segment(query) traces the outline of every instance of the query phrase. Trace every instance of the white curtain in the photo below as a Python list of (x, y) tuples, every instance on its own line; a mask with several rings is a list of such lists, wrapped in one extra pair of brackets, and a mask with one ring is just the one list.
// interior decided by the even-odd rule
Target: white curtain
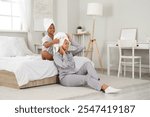
[(28, 32), (29, 30), (30, 32), (30, 26), (31, 28), (30, 24), (31, 26), (31, 20), (30, 22), (31, 16), (31, 0), (21, 0), (21, 14), (22, 24), (22, 28), (23, 30)]
[(32, 30), (33, 25), (32, 20), (33, 22), (32, 17), (32, 0), (21, 0), (21, 13), (22, 25), (22, 29), (25, 31), (27, 31), (28, 45), (31, 50), (34, 50), (33, 39), (33, 28)]

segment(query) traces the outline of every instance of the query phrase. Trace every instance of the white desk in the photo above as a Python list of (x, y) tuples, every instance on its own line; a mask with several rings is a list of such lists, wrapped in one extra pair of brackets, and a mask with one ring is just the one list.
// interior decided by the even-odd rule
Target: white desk
[[(118, 48), (117, 42), (108, 42), (107, 45), (107, 74), (109, 77), (110, 73), (110, 49), (114, 48)], [(149, 51), (149, 64), (148, 69), (149, 67), (149, 74), (150, 72), (150, 43), (146, 42), (148, 43), (144, 42), (138, 42), (137, 45), (138, 46), (134, 49), (147, 50)]]

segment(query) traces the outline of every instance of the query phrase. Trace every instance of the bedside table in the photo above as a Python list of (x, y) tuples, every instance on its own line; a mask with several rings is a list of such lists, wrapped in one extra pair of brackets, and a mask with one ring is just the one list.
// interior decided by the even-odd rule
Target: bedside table
[(85, 42), (89, 41), (91, 35), (89, 34), (91, 33), (86, 32), (88, 33), (81, 33), (77, 34), (79, 33), (73, 34), (73, 38), (77, 39), (77, 42), (82, 45), (83, 45), (85, 49), (83, 49), (82, 54), (81, 56), (85, 56), (86, 46)]
[(42, 45), (40, 44), (34, 44), (35, 48), (35, 53), (38, 54), (40, 53), (42, 49)]

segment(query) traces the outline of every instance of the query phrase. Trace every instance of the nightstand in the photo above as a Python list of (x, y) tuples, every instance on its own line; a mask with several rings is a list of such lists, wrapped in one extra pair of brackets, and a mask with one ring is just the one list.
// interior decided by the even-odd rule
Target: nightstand
[(90, 33), (86, 32), (88, 33), (81, 33), (77, 34), (79, 33), (73, 34), (73, 39), (74, 37), (76, 41), (77, 40), (78, 43), (84, 46), (85, 49), (83, 50), (82, 55), (82, 56), (86, 56), (85, 55), (86, 44), (84, 44), (88, 42), (86, 41), (89, 41), (90, 37)]
[(35, 48), (35, 53), (38, 54), (40, 53), (42, 49), (42, 45), (40, 44), (34, 44)]

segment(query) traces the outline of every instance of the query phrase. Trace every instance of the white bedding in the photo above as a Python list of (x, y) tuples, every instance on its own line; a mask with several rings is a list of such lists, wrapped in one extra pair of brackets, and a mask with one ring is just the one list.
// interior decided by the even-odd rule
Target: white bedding
[[(57, 69), (53, 61), (43, 60), (42, 60), (40, 55), (28, 55), (26, 56), (8, 57), (0, 57), (0, 70), (6, 70), (14, 73), (16, 77), (19, 86), (21, 86), (26, 84), (30, 81), (39, 80), (47, 77), (51, 77), (57, 75), (58, 73)], [(90, 60), (84, 57), (74, 57), (77, 69), (78, 69), (85, 63)], [(91, 63), (93, 64), (92, 61)]]
[(29, 55), (31, 56), (26, 56), (10, 57), (0, 57), (0, 70), (6, 70), (14, 73), (15, 75), (19, 86), (21, 86), (28, 83), (30, 81), (32, 81), (54, 76), (58, 74), (58, 72), (55, 66), (53, 61), (43, 60), (41, 59), (40, 55)]

